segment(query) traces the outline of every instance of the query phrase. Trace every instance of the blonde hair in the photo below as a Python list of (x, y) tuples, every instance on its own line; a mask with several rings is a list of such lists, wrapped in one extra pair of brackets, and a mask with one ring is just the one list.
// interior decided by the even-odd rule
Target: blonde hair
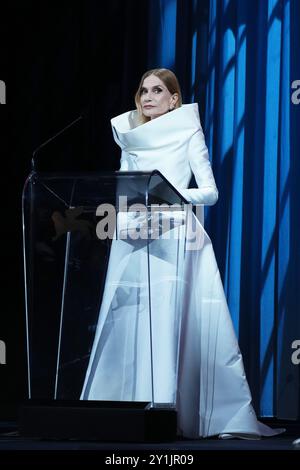
[(150, 118), (145, 116), (142, 111), (141, 102), (141, 91), (145, 79), (150, 76), (153, 75), (159, 78), (164, 84), (167, 88), (170, 93), (178, 95), (178, 99), (175, 105), (175, 108), (179, 108), (182, 104), (182, 96), (180, 86), (177, 78), (175, 74), (171, 70), (164, 68), (155, 68), (157, 69), (152, 69), (144, 73), (141, 79), (139, 86), (135, 95), (135, 102), (138, 113), (139, 122), (142, 124), (150, 120)]

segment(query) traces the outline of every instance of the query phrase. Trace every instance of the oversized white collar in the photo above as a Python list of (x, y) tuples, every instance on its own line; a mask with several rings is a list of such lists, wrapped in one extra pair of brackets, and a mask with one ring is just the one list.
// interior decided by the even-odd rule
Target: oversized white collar
[(185, 140), (189, 138), (201, 128), (198, 105), (197, 103), (183, 105), (179, 108), (138, 126), (137, 110), (129, 111), (115, 117), (111, 119), (111, 123), (113, 131), (114, 138), (117, 144), (123, 149), (130, 147), (136, 147), (142, 145), (149, 145), (160, 146), (160, 144), (165, 144), (169, 141), (174, 139), (179, 140)]

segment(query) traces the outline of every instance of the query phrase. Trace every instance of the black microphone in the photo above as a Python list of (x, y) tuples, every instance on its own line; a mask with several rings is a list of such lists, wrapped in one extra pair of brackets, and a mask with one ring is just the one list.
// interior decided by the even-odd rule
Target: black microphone
[(41, 144), (33, 151), (31, 163), (32, 171), (36, 170), (35, 169), (35, 157), (38, 152), (45, 146), (59, 136), (78, 122), (84, 118), (84, 115), (80, 115), (74, 120), (54, 135)]

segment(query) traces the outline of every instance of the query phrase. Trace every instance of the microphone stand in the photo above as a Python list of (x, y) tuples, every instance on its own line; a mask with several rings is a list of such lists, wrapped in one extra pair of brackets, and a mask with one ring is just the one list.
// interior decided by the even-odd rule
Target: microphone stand
[(53, 140), (62, 134), (68, 129), (82, 119), (83, 119), (83, 115), (81, 115), (78, 117), (54, 135), (38, 146), (33, 152), (31, 162), (31, 166), (33, 171), (35, 171), (35, 157), (38, 152), (45, 146)]

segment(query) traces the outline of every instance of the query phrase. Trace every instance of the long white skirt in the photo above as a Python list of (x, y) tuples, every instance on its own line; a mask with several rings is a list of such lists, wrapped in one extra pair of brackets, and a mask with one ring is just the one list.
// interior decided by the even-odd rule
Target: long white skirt
[(177, 226), (157, 239), (150, 241), (148, 248), (146, 240), (113, 240), (105, 286), (96, 332), (81, 397), (88, 400), (143, 401), (158, 403), (175, 403), (178, 416), (178, 433), (184, 437), (195, 438), (219, 435), (224, 438), (237, 436), (255, 438), (277, 434), (280, 430), (273, 430), (258, 421), (251, 403), (251, 395), (245, 375), (243, 363), (227, 304), (211, 241), (199, 221), (192, 214), (192, 224)]

